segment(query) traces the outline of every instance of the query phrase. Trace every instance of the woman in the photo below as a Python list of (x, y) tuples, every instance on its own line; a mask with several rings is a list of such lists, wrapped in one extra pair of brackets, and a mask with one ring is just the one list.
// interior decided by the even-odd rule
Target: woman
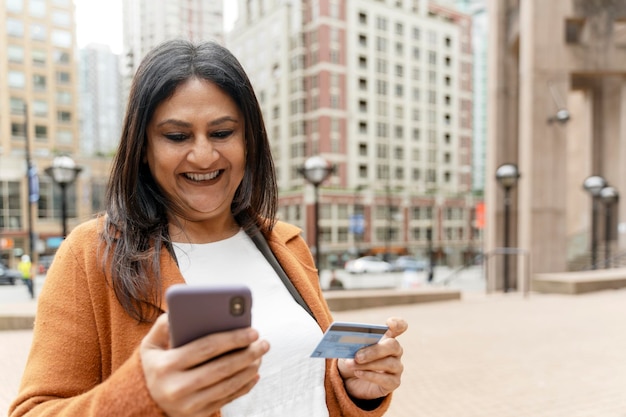
[[(303, 416), (382, 415), (389, 404), (391, 392), (400, 384), (402, 350), (395, 337), (407, 329), (403, 319), (389, 319), (389, 332), (379, 344), (361, 350), (354, 360), (325, 360), (308, 358), (332, 319), (322, 295), (312, 257), (297, 228), (275, 221), (277, 191), (273, 162), (259, 106), (248, 78), (238, 62), (225, 48), (211, 42), (195, 45), (185, 41), (168, 41), (153, 50), (143, 59), (132, 84), (123, 130), (108, 189), (106, 214), (75, 228), (58, 251), (39, 300), (33, 344), (18, 397), (12, 405), (10, 415), (99, 416)], [(163, 294), (174, 283), (244, 283), (253, 289), (253, 327), (210, 335), (175, 349), (169, 349), (169, 328)], [(271, 267), (274, 255), (281, 267)], [(278, 277), (286, 274), (286, 286)]]

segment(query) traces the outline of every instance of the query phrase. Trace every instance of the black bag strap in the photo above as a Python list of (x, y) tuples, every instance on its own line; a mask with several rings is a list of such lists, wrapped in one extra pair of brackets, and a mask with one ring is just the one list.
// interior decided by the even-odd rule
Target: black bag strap
[(315, 318), (311, 310), (304, 300), (287, 275), (271, 250), (265, 238), (261, 232), (258, 230), (250, 236), (255, 244), (275, 271), (289, 292), (298, 304), (314, 318)]

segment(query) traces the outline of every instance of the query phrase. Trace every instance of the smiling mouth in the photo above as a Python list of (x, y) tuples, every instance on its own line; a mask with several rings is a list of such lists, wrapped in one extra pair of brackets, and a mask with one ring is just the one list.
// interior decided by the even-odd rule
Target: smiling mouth
[(198, 182), (209, 181), (214, 179), (220, 175), (223, 171), (222, 170), (218, 170), (208, 173), (204, 174), (190, 173), (185, 173), (184, 176), (189, 179), (193, 181)]

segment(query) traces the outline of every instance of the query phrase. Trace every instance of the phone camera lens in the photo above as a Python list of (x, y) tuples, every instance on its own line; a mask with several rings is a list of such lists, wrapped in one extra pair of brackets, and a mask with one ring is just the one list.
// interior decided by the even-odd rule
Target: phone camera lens
[(231, 299), (230, 306), (230, 310), (231, 314), (235, 316), (242, 316), (245, 310), (245, 303), (243, 297), (234, 297)]

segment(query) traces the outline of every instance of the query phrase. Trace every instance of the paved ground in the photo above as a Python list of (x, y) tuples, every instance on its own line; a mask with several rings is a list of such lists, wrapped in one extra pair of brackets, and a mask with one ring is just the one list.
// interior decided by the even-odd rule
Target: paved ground
[[(404, 361), (406, 368), (402, 384), (387, 415), (391, 417), (626, 417), (626, 289), (575, 296), (531, 294), (527, 299), (517, 294), (484, 295), (476, 292), (464, 294), (463, 300), (342, 312), (335, 313), (336, 319), (383, 323), (387, 316), (396, 315), (405, 317), (410, 322), (410, 329), (401, 339), (405, 350)], [(31, 339), (30, 331), (0, 331), (0, 416), (5, 415), (9, 401), (15, 396)]]

